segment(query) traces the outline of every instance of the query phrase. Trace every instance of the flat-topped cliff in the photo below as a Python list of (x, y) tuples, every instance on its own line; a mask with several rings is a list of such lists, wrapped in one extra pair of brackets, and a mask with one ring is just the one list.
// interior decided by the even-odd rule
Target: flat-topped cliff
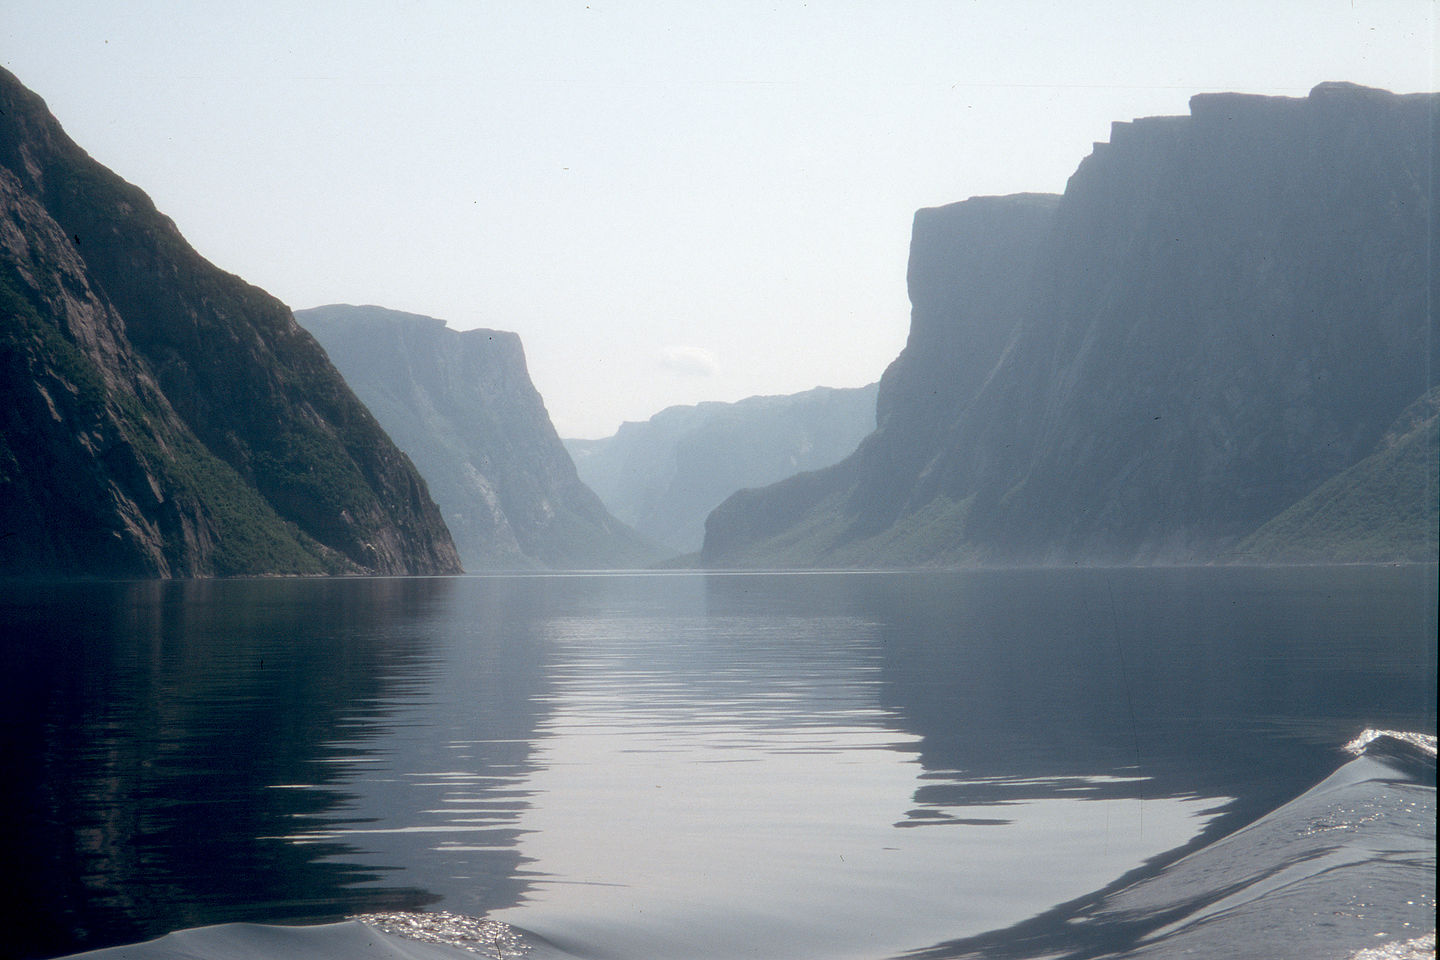
[[(982, 198), (917, 215), (911, 257), (912, 330), (906, 348), (882, 380), (877, 432), (849, 459), (829, 471), (735, 496), (708, 520), (704, 560), (716, 564), (1072, 563), (1201, 562), (1232, 557), (1242, 542), (1325, 483), (1374, 455), (1402, 413), (1431, 389), (1437, 360), (1434, 182), (1437, 94), (1400, 96), (1345, 84), (1322, 84), (1304, 99), (1209, 94), (1193, 98), (1189, 117), (1148, 118), (1121, 125), (1080, 164), (1061, 198)], [(1348, 559), (1374, 538), (1360, 528), (1394, 522), (1418, 525), (1385, 559), (1435, 558), (1434, 471), (1406, 466), (1349, 491), (1370, 504), (1355, 528), (1317, 549), (1331, 560)], [(1296, 555), (1297, 544), (1267, 539), (1274, 558)], [(1433, 421), (1408, 441), (1436, 448)]]
[(611, 515), (579, 477), (528, 374), (522, 344), (516, 333), (485, 329), (454, 330), (438, 319), (372, 306), (331, 305), (296, 312), (297, 319), (318, 338), (349, 383), (425, 477), (451, 531), (465, 569), (638, 567), (657, 558), (660, 551)]

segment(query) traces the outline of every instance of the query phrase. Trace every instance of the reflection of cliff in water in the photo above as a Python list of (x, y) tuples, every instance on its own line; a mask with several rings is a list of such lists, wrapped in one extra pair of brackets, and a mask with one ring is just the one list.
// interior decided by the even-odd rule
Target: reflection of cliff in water
[(1237, 830), (1159, 868), (1145, 870), (1077, 902), (1066, 904), (1014, 926), (908, 954), (914, 960), (1134, 960), (1179, 957), (1265, 957), (1274, 960), (1317, 960), (1366, 956), (1405, 958), (1434, 955), (1435, 879), (1435, 736), (1370, 729), (1344, 749), (1354, 758), (1304, 793)]
[(357, 846), (353, 861), (395, 871), (390, 877), (422, 885), (449, 909), (479, 916), (518, 903), (528, 884), (518, 843), (521, 817), (528, 805), (541, 714), (550, 710), (550, 651), (537, 631), (558, 603), (543, 578), (497, 577), (455, 579), (444, 584), (443, 600), (423, 626), (429, 636), (424, 677), (392, 693), (389, 724), (364, 739), (364, 751), (338, 764), (346, 772), (341, 787), (351, 791), (342, 807), (344, 818), (326, 823), (305, 822), (292, 825), (290, 840), (304, 844), (338, 842)]
[[(1268, 813), (1263, 823), (1329, 823), (1330, 809), (1403, 801), (1417, 806), (1399, 826), (1387, 820), (1379, 840), (1423, 852), (1429, 823), (1429, 860), (1364, 861), (1327, 879), (1317, 900), (1343, 901), (1371, 882), (1416, 886), (1415, 875), (1433, 874), (1433, 761), (1416, 789), (1362, 778), (1335, 796), (1310, 790), (1348, 760), (1340, 746), (1368, 726), (1435, 732), (1435, 567), (1422, 567), (1115, 569), (947, 572), (780, 578), (712, 577), (712, 608), (735, 612), (750, 607), (852, 617), (875, 624), (879, 700), (888, 724), (915, 735), (922, 781), (900, 826), (976, 828), (1007, 822), (967, 816), (967, 809), (1047, 799), (1233, 798), (1184, 850), (1162, 855), (1103, 889), (1011, 928), (939, 945), (914, 957), (1108, 956), (1155, 935), (1169, 922), (1189, 922), (1175, 937), (1220, 930), (1196, 955), (1247, 955), (1259, 932), (1275, 926), (1277, 898), (1260, 896), (1249, 887), (1308, 853), (1252, 827), (1217, 844), (1216, 839)], [(1241, 923), (1212, 924), (1202, 911), (1230, 894), (1257, 897)], [(1389, 914), (1372, 907), (1367, 916), (1433, 911), (1433, 882), (1428, 894), (1381, 897)], [(1286, 956), (1307, 956), (1327, 928), (1315, 926)], [(1347, 920), (1346, 936), (1372, 937), (1375, 931)], [(1336, 820), (1336, 838), (1353, 842), (1350, 823)], [(1355, 860), (1358, 840), (1331, 856)], [(1219, 862), (1209, 887), (1193, 880)], [(1155, 955), (1167, 956), (1171, 940), (1159, 940)], [(1185, 850), (1196, 856), (1172, 865)]]
[[(885, 680), (881, 699), (903, 727), (917, 734), (926, 784), (917, 791), (911, 824), (964, 822), (964, 807), (1048, 797), (1229, 797), (1235, 799), (1185, 849), (1157, 858), (1106, 888), (1007, 930), (938, 946), (915, 956), (970, 957), (1107, 956), (1243, 887), (1247, 870), (1232, 866), (1180, 897), (1169, 892), (1186, 874), (1169, 865), (1182, 853), (1197, 850), (1194, 872), (1216, 863), (1217, 838), (1287, 803), (1330, 775), (1348, 758), (1339, 747), (1368, 725), (1435, 731), (1435, 568), (1347, 568), (1076, 570), (943, 574), (867, 582), (862, 602), (882, 624)], [(1277, 900), (1260, 898), (1242, 929), (1223, 924), (1198, 953), (1248, 955), (1259, 931), (1276, 927)], [(1253, 859), (1284, 862), (1301, 854), (1245, 836)], [(1334, 877), (1323, 896), (1352, 895), (1359, 872)], [(1413, 882), (1412, 875), (1377, 862), (1366, 867), (1388, 883)], [(1141, 911), (1123, 898), (1140, 890), (1167, 892)], [(1265, 956), (1307, 956), (1317, 941), (1313, 930), (1298, 948)], [(1428, 802), (1433, 825), (1433, 754)], [(1253, 876), (1281, 868), (1265, 861)]]
[[(341, 580), (39, 585), (7, 586), (0, 595), (1, 642), (9, 666), (0, 682), (1, 754), (8, 781), (0, 805), (7, 827), (2, 856), (12, 875), (26, 880), (6, 901), (3, 928), (15, 956), (34, 956), (138, 939), (175, 928), (242, 919), (297, 922), (335, 918), (369, 908), (415, 909), (435, 899), (427, 890), (385, 883), (385, 871), (354, 866), (351, 846), (337, 842), (298, 844), (283, 839), (301, 824), (318, 830), (346, 824), (344, 773), (391, 724), (397, 705), (432, 683), (436, 624), (449, 622), (451, 582), (443, 580)], [(534, 727), (527, 691), (535, 677), (500, 673), (477, 705), (506, 719), (520, 740)], [(517, 897), (517, 890), (494, 890), (501, 902)], [(514, 852), (499, 873), (514, 872)]]
[(1239, 797), (1232, 814), (1249, 816), (1291, 798), (1334, 770), (1338, 746), (1367, 726), (1428, 730), (1434, 728), (1436, 608), (1433, 567), (1171, 568), (988, 570), (765, 577), (718, 575), (706, 578), (710, 615), (843, 616), (873, 624), (877, 641), (861, 650), (827, 652), (879, 668), (878, 700), (896, 727), (916, 735), (924, 782), (915, 799), (922, 811), (1053, 797)]
[(864, 581), (863, 602), (883, 627), (883, 703), (905, 727), (921, 736), (920, 759), (931, 782), (916, 797), (920, 804), (965, 805), (1052, 795), (1077, 796), (1075, 778), (1091, 778), (1085, 794), (1141, 797), (1227, 796), (1240, 798), (1231, 813), (1245, 819), (1294, 796), (1334, 770), (1337, 747), (1368, 725), (1433, 730), (1435, 701), (1433, 568), (1130, 569), (942, 574)]

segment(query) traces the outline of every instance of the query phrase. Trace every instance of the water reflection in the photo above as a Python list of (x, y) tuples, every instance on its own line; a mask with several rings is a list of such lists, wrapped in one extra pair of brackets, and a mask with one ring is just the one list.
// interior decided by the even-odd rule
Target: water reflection
[(481, 916), (520, 901), (528, 883), (517, 842), (523, 831), (518, 821), (532, 794), (533, 752), (552, 681), (543, 626), (567, 598), (540, 579), (496, 577), (447, 581), (444, 613), (425, 622), (429, 667), (423, 684), (406, 697), (387, 699), (388, 720), (356, 755), (339, 758), (335, 771), (348, 792), (338, 808), (347, 818), (342, 822), (295, 822), (283, 836), (288, 842), (306, 847), (345, 843), (354, 862), (393, 871), (432, 892), (450, 910)]
[[(906, 577), (728, 575), (608, 579), (582, 612), (551, 617), (547, 630), (553, 684), (536, 747), (533, 792), (519, 843), (533, 884), (521, 905), (498, 915), (582, 953), (623, 956), (877, 956), (924, 945), (942, 935), (1015, 921), (1085, 892), (1194, 835), (1224, 798), (1187, 793), (1149, 799), (1126, 754), (1057, 758), (1051, 750), (980, 772), (960, 751), (937, 750), (917, 716), (950, 716), (953, 744), (1005, 727), (1009, 700), (970, 698), (971, 715), (955, 711), (966, 685), (1004, 684), (1005, 665), (977, 649), (956, 651), (957, 638), (941, 630), (954, 582), (939, 582), (910, 595)], [(1024, 719), (1014, 737), (1038, 735), (1047, 717)], [(972, 668), (936, 669), (948, 653)], [(920, 657), (913, 670), (896, 668), (911, 655)]]
[(434, 896), (410, 884), (387, 885), (380, 871), (354, 866), (351, 846), (336, 841), (303, 848), (274, 838), (297, 820), (334, 826), (348, 819), (338, 811), (346, 797), (335, 761), (359, 755), (392, 715), (391, 702), (423, 686), (434, 669), (426, 627), (446, 605), (445, 581), (379, 581), (71, 584), (6, 586), (0, 594), (0, 638), (8, 667), (0, 681), (0, 757), (8, 779), (0, 799), (7, 870), (26, 881), (5, 900), (3, 928), (13, 956), (42, 955), (142, 938), (178, 927), (236, 919), (304, 920), (330, 918), (379, 902), (401, 909), (423, 907)]
[[(1343, 761), (1338, 746), (1365, 726), (1434, 731), (1436, 694), (1436, 595), (1432, 568), (1405, 568), (1024, 571), (878, 575), (787, 583), (788, 601), (873, 618), (883, 640), (883, 702), (899, 727), (916, 735), (919, 763), (925, 768), (904, 825), (1006, 825), (1010, 810), (1060, 798), (1131, 800), (1129, 817), (1113, 822), (1113, 832), (1153, 831), (1161, 800), (1193, 803), (1222, 812), (1187, 844), (1112, 880), (1112, 888), (1154, 871), (1204, 840), (1246, 822), (1314, 785)], [(1031, 956), (1076, 950), (1078, 926), (1104, 891), (1097, 891), (994, 935), (951, 940), (926, 952), (927, 956)], [(761, 603), (762, 584), (720, 580), (715, 587), (722, 606)], [(1066, 816), (1074, 819), (1093, 809), (1072, 803)]]
[(921, 740), (921, 760), (933, 780), (916, 799), (951, 804), (1070, 794), (1073, 776), (1092, 778), (1092, 793), (1152, 798), (1208, 794), (1240, 797), (1231, 820), (1247, 818), (1305, 789), (1335, 768), (1338, 746), (1365, 726), (1433, 727), (1435, 702), (1433, 569), (1132, 570), (1040, 571), (909, 577), (890, 582), (866, 581), (861, 602), (884, 626), (885, 703)]
[(18, 955), (62, 952), (222, 920), (323, 920), (362, 910), (438, 907), (501, 917), (592, 954), (871, 957), (942, 942), (934, 956), (961, 950), (957, 939), (1059, 908), (1162, 855), (1209, 829), (1286, 800), (1335, 767), (1335, 748), (1364, 726), (1434, 729), (1434, 569), (1415, 571), (1118, 571), (541, 577), (0, 587), (4, 651), (11, 665), (0, 685), (1, 757), (11, 775), (0, 813), (21, 827), (1, 840), (6, 863), (34, 882), (6, 904), (5, 930), (19, 931)]

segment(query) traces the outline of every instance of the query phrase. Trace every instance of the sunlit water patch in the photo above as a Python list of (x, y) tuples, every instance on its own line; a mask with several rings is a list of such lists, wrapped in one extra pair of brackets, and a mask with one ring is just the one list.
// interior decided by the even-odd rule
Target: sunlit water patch
[[(17, 955), (47, 956), (219, 923), (326, 924), (359, 914), (437, 911), (506, 921), (543, 950), (583, 957), (886, 957), (913, 948), (925, 957), (1060, 955), (1129, 949), (1128, 891), (1161, 891), (1226, 834), (1290, 802), (1336, 770), (1342, 745), (1367, 727), (1434, 734), (1435, 570), (1000, 571), (963, 573), (506, 577), (425, 580), (31, 585), (0, 592), (8, 673), (3, 675), (6, 860), (27, 883), (5, 905)], [(1329, 826), (1342, 809), (1315, 820), (1317, 844), (1351, 835)]]
[[(968, 781), (963, 770), (928, 774), (917, 760), (919, 737), (897, 728), (875, 699), (880, 671), (876, 625), (839, 616), (775, 623), (772, 619), (568, 620), (553, 624), (557, 680), (536, 755), (520, 845), (532, 884), (522, 905), (496, 915), (560, 944), (602, 956), (877, 956), (1018, 920), (1097, 887), (1195, 835), (1222, 801), (1215, 798), (1144, 799), (1144, 778), (1107, 776)], [(1007, 799), (981, 804), (924, 803), (924, 792), (939, 782), (995, 791)]]

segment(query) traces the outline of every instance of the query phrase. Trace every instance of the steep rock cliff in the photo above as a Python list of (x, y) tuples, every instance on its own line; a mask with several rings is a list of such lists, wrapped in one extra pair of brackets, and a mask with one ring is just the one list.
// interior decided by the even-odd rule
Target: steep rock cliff
[(0, 362), (5, 370), (0, 458), (0, 569), (7, 574), (154, 576), (344, 572), (396, 574), (450, 572), (460, 569), (448, 532), (418, 475), (279, 300), (204, 261), (142, 192), (91, 159), (69, 139), (38, 97), (0, 69)]
[[(906, 280), (912, 304), (912, 325), (905, 349), (884, 373), (877, 392), (876, 427), (851, 457), (828, 469), (802, 473), (770, 487), (740, 491), (707, 517), (702, 559), (708, 564), (862, 566), (912, 563), (934, 551), (964, 546), (960, 526), (966, 506), (925, 499), (924, 487), (938, 452), (946, 448), (958, 414), (990, 383), (1028, 310), (1031, 277), (1038, 249), (1051, 233), (1059, 196), (1026, 194), (1006, 197), (983, 197), (916, 212)], [(1005, 456), (1012, 451), (1004, 446), (990, 455)]]
[(564, 440), (582, 479), (619, 518), (635, 527), (641, 534), (679, 554), (695, 553), (702, 546), (705, 518), (719, 503), (738, 490), (771, 484), (792, 475), (829, 466), (844, 458), (874, 429), (876, 384), (846, 389), (820, 387), (793, 395), (752, 397), (733, 403), (713, 402), (667, 408), (644, 422), (625, 422), (613, 436), (597, 440)]
[[(882, 383), (879, 430), (852, 458), (825, 475), (735, 497), (709, 518), (704, 556), (708, 563), (1195, 562), (1227, 556), (1243, 538), (1370, 454), (1402, 411), (1431, 388), (1437, 357), (1432, 189), (1436, 156), (1436, 95), (1399, 96), (1346, 84), (1324, 84), (1300, 99), (1221, 94), (1194, 97), (1190, 115), (1120, 123), (1079, 167), (1036, 242), (1000, 271), (975, 271), (995, 230), (966, 231), (958, 219), (944, 241), (921, 227), (934, 213), (917, 215), (910, 276), (914, 316), (910, 342)], [(961, 385), (972, 382), (962, 344), (994, 336), (997, 326), (1011, 332), (974, 392), (943, 387), (948, 370)], [(993, 201), (1018, 218), (1021, 198)], [(914, 270), (916, 261), (939, 265), (935, 274)], [(908, 420), (887, 417), (886, 409), (911, 411)], [(1017, 322), (998, 319), (1014, 308)]]
[(580, 479), (528, 374), (520, 338), (514, 333), (482, 329), (463, 331), (449, 330), (443, 320), (371, 306), (330, 305), (296, 312), (297, 319), (318, 339), (349, 383), (425, 477), (453, 535), (465, 569), (637, 567), (655, 558), (659, 551), (613, 517)]

